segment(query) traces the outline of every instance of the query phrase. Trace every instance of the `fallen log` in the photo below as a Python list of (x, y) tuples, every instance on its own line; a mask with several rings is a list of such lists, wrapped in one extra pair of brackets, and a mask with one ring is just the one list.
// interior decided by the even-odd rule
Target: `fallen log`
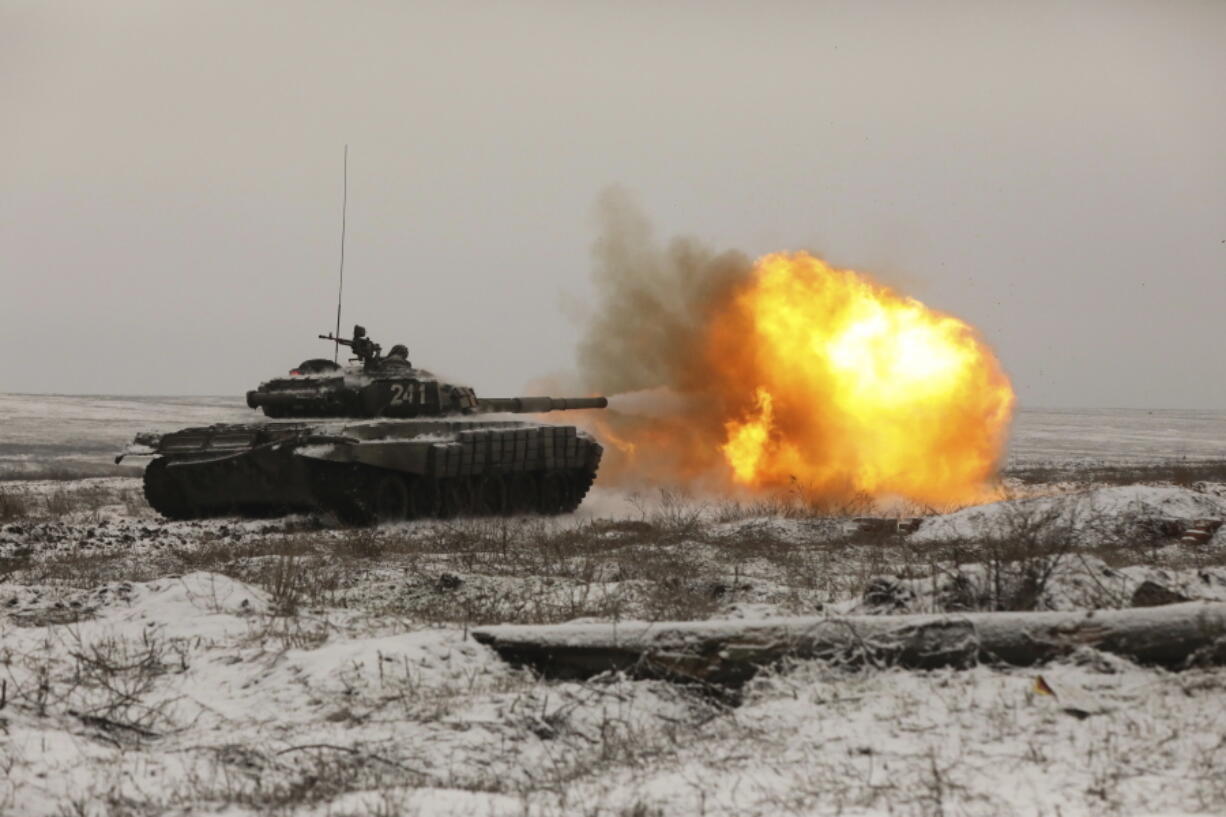
[(819, 659), (837, 663), (891, 665), (913, 668), (964, 667), (980, 662), (1028, 666), (1063, 655), (1080, 646), (1089, 646), (1142, 663), (1173, 668), (1184, 667), (1197, 656), (1221, 658), (1226, 651), (1226, 603), (1190, 602), (1153, 608), (1063, 612), (990, 612), (961, 614), (824, 617), (783, 617), (774, 619), (671, 622), (624, 621), (619, 623), (493, 626), (472, 631), (473, 638), (497, 651), (505, 661), (532, 667), (550, 677), (583, 678), (608, 671), (623, 671), (636, 676), (696, 680), (725, 684), (741, 684), (762, 667), (786, 658)]

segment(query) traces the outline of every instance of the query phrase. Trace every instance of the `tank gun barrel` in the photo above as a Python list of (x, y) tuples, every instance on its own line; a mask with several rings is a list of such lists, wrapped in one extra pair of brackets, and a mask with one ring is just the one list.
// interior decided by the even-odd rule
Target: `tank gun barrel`
[(553, 411), (580, 409), (602, 409), (607, 407), (608, 401), (606, 397), (559, 398), (539, 396), (540, 397), (479, 398), (480, 412), (543, 413)]

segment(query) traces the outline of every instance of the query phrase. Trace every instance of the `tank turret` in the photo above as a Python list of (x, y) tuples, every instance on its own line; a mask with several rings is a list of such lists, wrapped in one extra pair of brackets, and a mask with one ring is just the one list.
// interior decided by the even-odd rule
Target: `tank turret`
[(386, 357), (381, 354), (382, 347), (369, 338), (361, 325), (355, 325), (352, 339), (340, 338), (330, 334), (318, 337), (351, 348), (355, 354), (350, 366), (343, 367), (326, 360), (307, 361), (289, 372), (289, 376), (266, 381), (247, 393), (247, 406), (261, 409), (266, 416), (277, 418), (301, 417), (388, 418), (438, 417), (484, 413), (542, 413), (560, 410), (606, 408), (607, 400), (602, 397), (580, 398), (526, 397), (502, 398), (478, 398), (471, 387), (444, 382), (426, 370), (414, 368), (408, 360), (407, 348), (398, 343)]
[(233, 513), (264, 515), (309, 510), (333, 511), (343, 521), (361, 523), (428, 517), (570, 512), (579, 506), (595, 478), (603, 450), (593, 437), (574, 426), (501, 418), (497, 415), (607, 408), (606, 397), (542, 397), (478, 398), (472, 388), (446, 382), (410, 363), (407, 348), (397, 343), (386, 356), (361, 326), (354, 326), (353, 337), (318, 336), (354, 351), (348, 366), (318, 358), (306, 360), (283, 377), (268, 380), (246, 394), (249, 407), (260, 410), (273, 421), (189, 428), (168, 434), (140, 434), (124, 453), (154, 456), (144, 473), (145, 494), (152, 507), (171, 519)]

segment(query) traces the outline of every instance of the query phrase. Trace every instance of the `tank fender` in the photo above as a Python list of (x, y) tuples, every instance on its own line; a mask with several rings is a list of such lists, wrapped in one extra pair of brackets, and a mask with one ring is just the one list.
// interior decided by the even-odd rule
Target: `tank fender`
[(428, 460), (429, 446), (414, 441), (368, 441), (357, 444), (345, 444), (341, 443), (309, 445), (295, 450), (295, 455), (324, 461), (360, 464), (407, 473), (428, 474)]

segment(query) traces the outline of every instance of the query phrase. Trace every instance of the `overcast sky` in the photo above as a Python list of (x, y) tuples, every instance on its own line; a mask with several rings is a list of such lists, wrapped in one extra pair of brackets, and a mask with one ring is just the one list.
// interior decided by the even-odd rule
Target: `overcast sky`
[(1011, 375), (1023, 406), (1224, 407), (1226, 400), (1226, 2), (689, 3), (143, 2), (0, 0), (0, 392), (235, 394), (331, 348), (313, 337), (334, 325), (343, 145), (351, 146), (344, 327), (361, 321), (385, 347), (404, 341), (416, 362), (494, 395), (516, 393), (533, 377), (574, 366), (576, 302), (589, 298), (594, 201), (609, 184), (633, 193), (662, 236), (685, 234), (751, 254), (803, 248), (874, 275), (980, 327)]

